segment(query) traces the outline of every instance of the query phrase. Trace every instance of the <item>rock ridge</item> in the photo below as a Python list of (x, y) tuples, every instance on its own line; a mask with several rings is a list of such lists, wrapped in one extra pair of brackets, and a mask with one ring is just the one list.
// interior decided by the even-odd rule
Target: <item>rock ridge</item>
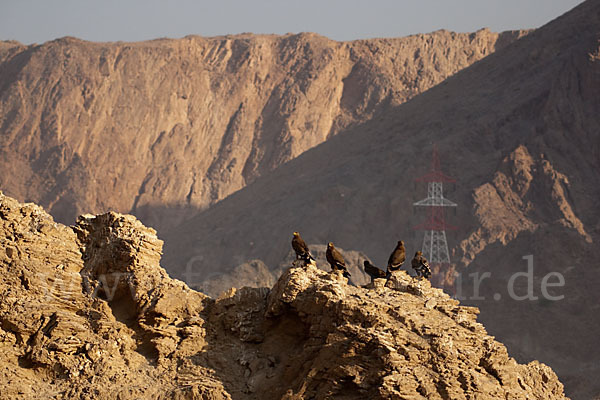
[(162, 244), (153, 229), (144, 227), (135, 217), (111, 212), (97, 216), (83, 215), (72, 228), (57, 223), (37, 205), (20, 203), (0, 193), (0, 269), (0, 378), (3, 398), (158, 399), (268, 399), (337, 398), (492, 399), (497, 398), (564, 399), (562, 385), (549, 367), (535, 361), (522, 366), (509, 356), (504, 346), (494, 340), (476, 320), (477, 308), (465, 307), (425, 281), (416, 281), (401, 271), (393, 275), (386, 288), (381, 279), (369, 288), (351, 286), (344, 277), (312, 267), (287, 268), (272, 288), (231, 289), (215, 300), (188, 288), (183, 282), (171, 279), (159, 265)]

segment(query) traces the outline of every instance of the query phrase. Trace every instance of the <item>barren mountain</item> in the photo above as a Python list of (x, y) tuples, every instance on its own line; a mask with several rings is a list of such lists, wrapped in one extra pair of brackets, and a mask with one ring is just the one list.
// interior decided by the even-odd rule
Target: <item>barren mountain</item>
[(59, 221), (71, 223), (79, 213), (112, 210), (132, 212), (156, 228), (165, 228), (242, 188), (257, 177), (317, 145), (351, 125), (372, 118), (385, 104), (398, 105), (521, 36), (521, 32), (494, 33), (485, 29), (468, 35), (444, 31), (396, 39), (376, 39), (341, 43), (313, 34), (274, 36), (241, 35), (212, 38), (192, 37), (136, 43), (91, 43), (67, 37), (40, 45), (24, 46), (14, 42), (0, 42), (0, 170), (0, 188), (19, 199), (35, 201), (48, 209)]
[[(599, 303), (600, 271), (600, 210), (597, 206), (600, 191), (600, 1), (588, 1), (563, 16), (453, 76), (441, 84), (401, 105), (386, 105), (375, 119), (348, 129), (261, 178), (166, 235), (165, 265), (178, 277), (189, 267), (188, 284), (201, 284), (209, 274), (226, 273), (247, 260), (259, 259), (272, 269), (287, 255), (291, 232), (300, 231), (308, 244), (332, 241), (343, 248), (360, 251), (380, 265), (384, 263), (399, 238), (407, 241), (409, 255), (420, 248), (422, 237), (411, 230), (425, 217), (414, 210), (411, 203), (426, 196), (426, 188), (413, 182), (429, 169), (432, 142), (439, 144), (443, 170), (459, 179), (456, 187), (448, 187), (447, 197), (459, 203), (457, 214), (447, 216), (459, 229), (448, 233), (454, 264), (447, 272), (451, 278), (454, 267), (463, 273), (462, 293), (482, 308), (482, 318), (492, 333), (508, 344), (521, 361), (537, 358), (551, 365), (566, 384), (567, 394), (583, 399), (599, 395), (600, 351), (596, 340), (600, 335)], [(533, 255), (532, 287), (538, 300), (516, 300), (509, 296), (509, 282), (514, 273), (527, 271), (527, 255)], [(541, 285), (548, 273), (561, 273), (565, 285), (551, 288), (549, 296), (541, 297)], [(476, 292), (471, 272), (491, 273)], [(524, 276), (515, 281), (515, 291), (521, 296), (530, 288)], [(563, 295), (560, 301), (546, 299)]]
[(233, 290), (216, 300), (188, 288), (184, 283), (171, 279), (159, 264), (162, 243), (153, 229), (145, 227), (132, 216), (113, 213), (82, 216), (72, 228), (55, 223), (38, 205), (20, 203), (0, 193), (0, 268), (0, 396), (4, 399), (218, 399), (383, 399), (400, 398), (423, 399), (565, 399), (562, 385), (549, 367), (536, 361), (521, 366), (476, 322), (477, 308), (463, 306), (426, 282), (415, 281), (401, 271), (393, 276), (387, 288), (379, 283), (370, 289), (349, 286), (343, 277), (313, 268), (288, 268), (272, 288)]

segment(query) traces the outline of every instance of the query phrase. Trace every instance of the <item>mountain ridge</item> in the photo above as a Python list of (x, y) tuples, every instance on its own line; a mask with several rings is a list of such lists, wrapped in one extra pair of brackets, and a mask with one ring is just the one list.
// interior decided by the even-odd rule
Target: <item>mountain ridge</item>
[[(72, 221), (81, 212), (114, 210), (133, 213), (160, 230), (170, 227), (233, 193), (260, 176), (351, 125), (372, 117), (383, 105), (402, 102), (436, 84), (453, 73), (525, 34), (519, 31), (497, 34), (485, 29), (469, 35), (443, 31), (406, 38), (336, 42), (314, 34), (279, 36), (242, 36), (214, 38), (196, 37), (128, 43), (92, 43), (73, 38), (58, 39), (41, 45), (23, 46), (7, 43), (0, 46), (0, 96), (1, 168), (8, 172), (0, 178), (0, 187), (21, 200), (33, 200), (45, 206), (62, 222)], [(164, 211), (154, 211), (160, 206), (168, 206)]]

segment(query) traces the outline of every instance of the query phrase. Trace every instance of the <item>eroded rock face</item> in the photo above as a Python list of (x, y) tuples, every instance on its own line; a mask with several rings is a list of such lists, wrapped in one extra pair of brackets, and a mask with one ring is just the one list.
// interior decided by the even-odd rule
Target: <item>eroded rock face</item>
[[(194, 355), (207, 344), (201, 314), (207, 302), (206, 297), (185, 287), (181, 282), (170, 279), (158, 264), (162, 244), (153, 230), (142, 226), (135, 218), (112, 213), (80, 219), (77, 226), (70, 228), (56, 223), (38, 205), (22, 204), (0, 194), (0, 225), (2, 249), (0, 264), (3, 271), (0, 286), (0, 308), (2, 360), (2, 398), (97, 398), (101, 399), (128, 398), (170, 398), (177, 394), (182, 398), (230, 398), (220, 381), (205, 367), (194, 364), (177, 366), (177, 357), (172, 353)], [(180, 380), (195, 374), (203, 385), (182, 384)], [(186, 373), (178, 374), (177, 368), (187, 368)]]
[[(306, 269), (291, 269), (285, 272), (270, 294), (267, 309), (268, 315), (298, 314), (307, 326), (310, 338), (322, 343), (311, 366), (313, 373), (304, 378), (301, 391), (290, 398), (320, 397), (331, 393), (337, 396), (356, 396), (364, 398), (425, 398), (429, 399), (464, 398), (563, 398), (562, 385), (540, 388), (538, 383), (556, 377), (548, 366), (534, 362), (525, 366), (519, 365), (509, 357), (504, 347), (487, 334), (483, 326), (476, 322), (477, 308), (462, 307), (441, 290), (432, 288), (428, 282), (415, 280), (402, 271), (396, 272), (385, 287), (377, 283), (372, 290), (348, 286), (345, 278), (310, 267)], [(325, 378), (334, 382), (323, 384)]]
[(165, 398), (190, 399), (413, 398), (441, 399), (456, 398), (509, 398), (564, 399), (562, 385), (550, 368), (537, 362), (519, 366), (476, 320), (477, 309), (463, 306), (425, 281), (415, 281), (402, 271), (395, 274), (386, 285), (379, 279), (372, 288), (353, 287), (339, 274), (325, 272), (313, 266), (286, 269), (272, 289), (258, 288), (231, 289), (216, 300), (194, 291), (181, 282), (169, 278), (159, 264), (162, 244), (152, 229), (145, 227), (133, 217), (114, 213), (81, 217), (72, 229), (56, 223), (38, 206), (20, 203), (0, 194), (0, 266), (3, 272), (0, 279), (0, 377), (3, 398), (55, 398), (110, 399)]
[[(488, 246), (498, 242), (505, 246), (523, 232), (535, 232), (544, 221), (544, 215), (558, 216), (559, 224), (576, 232), (588, 243), (592, 243), (592, 238), (586, 231), (584, 225), (574, 211), (571, 202), (566, 194), (570, 188), (569, 180), (563, 173), (556, 171), (552, 164), (542, 154), (534, 158), (524, 145), (520, 145), (508, 156), (503, 159), (499, 170), (494, 175), (493, 180), (474, 189), (473, 194), (473, 212), (478, 220), (478, 228), (459, 244), (457, 254), (463, 266), (467, 266)], [(543, 197), (547, 201), (540, 201)]]
[(482, 29), (469, 35), (443, 31), (404, 38), (338, 42), (310, 33), (282, 36), (244, 35), (209, 38), (191, 36), (176, 40), (159, 40), (136, 43), (92, 43), (67, 37), (40, 45), (24, 46), (14, 42), (0, 42), (0, 169), (0, 189), (21, 200), (30, 199), (46, 207), (57, 220), (71, 223), (80, 212), (130, 211), (160, 231), (183, 220), (241, 188), (271, 170), (351, 126), (372, 117), (383, 106), (402, 103), (521, 36), (523, 32), (495, 33)]

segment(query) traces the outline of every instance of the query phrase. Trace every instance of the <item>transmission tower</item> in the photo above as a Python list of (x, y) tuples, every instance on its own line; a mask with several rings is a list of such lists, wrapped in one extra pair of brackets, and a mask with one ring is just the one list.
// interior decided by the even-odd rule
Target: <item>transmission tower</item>
[(456, 207), (457, 204), (443, 197), (443, 183), (453, 183), (457, 181), (441, 172), (439, 155), (436, 144), (434, 144), (433, 151), (431, 169), (426, 175), (416, 179), (417, 182), (427, 182), (428, 186), (428, 197), (412, 204), (415, 206), (424, 206), (429, 207), (429, 214), (428, 219), (421, 224), (413, 228), (416, 230), (421, 230), (425, 231), (422, 249), (423, 254), (429, 261), (432, 267), (436, 264), (440, 269), (443, 264), (450, 264), (450, 260), (448, 246), (446, 236), (446, 230), (452, 230), (456, 229), (454, 226), (447, 224), (445, 220), (444, 207)]

